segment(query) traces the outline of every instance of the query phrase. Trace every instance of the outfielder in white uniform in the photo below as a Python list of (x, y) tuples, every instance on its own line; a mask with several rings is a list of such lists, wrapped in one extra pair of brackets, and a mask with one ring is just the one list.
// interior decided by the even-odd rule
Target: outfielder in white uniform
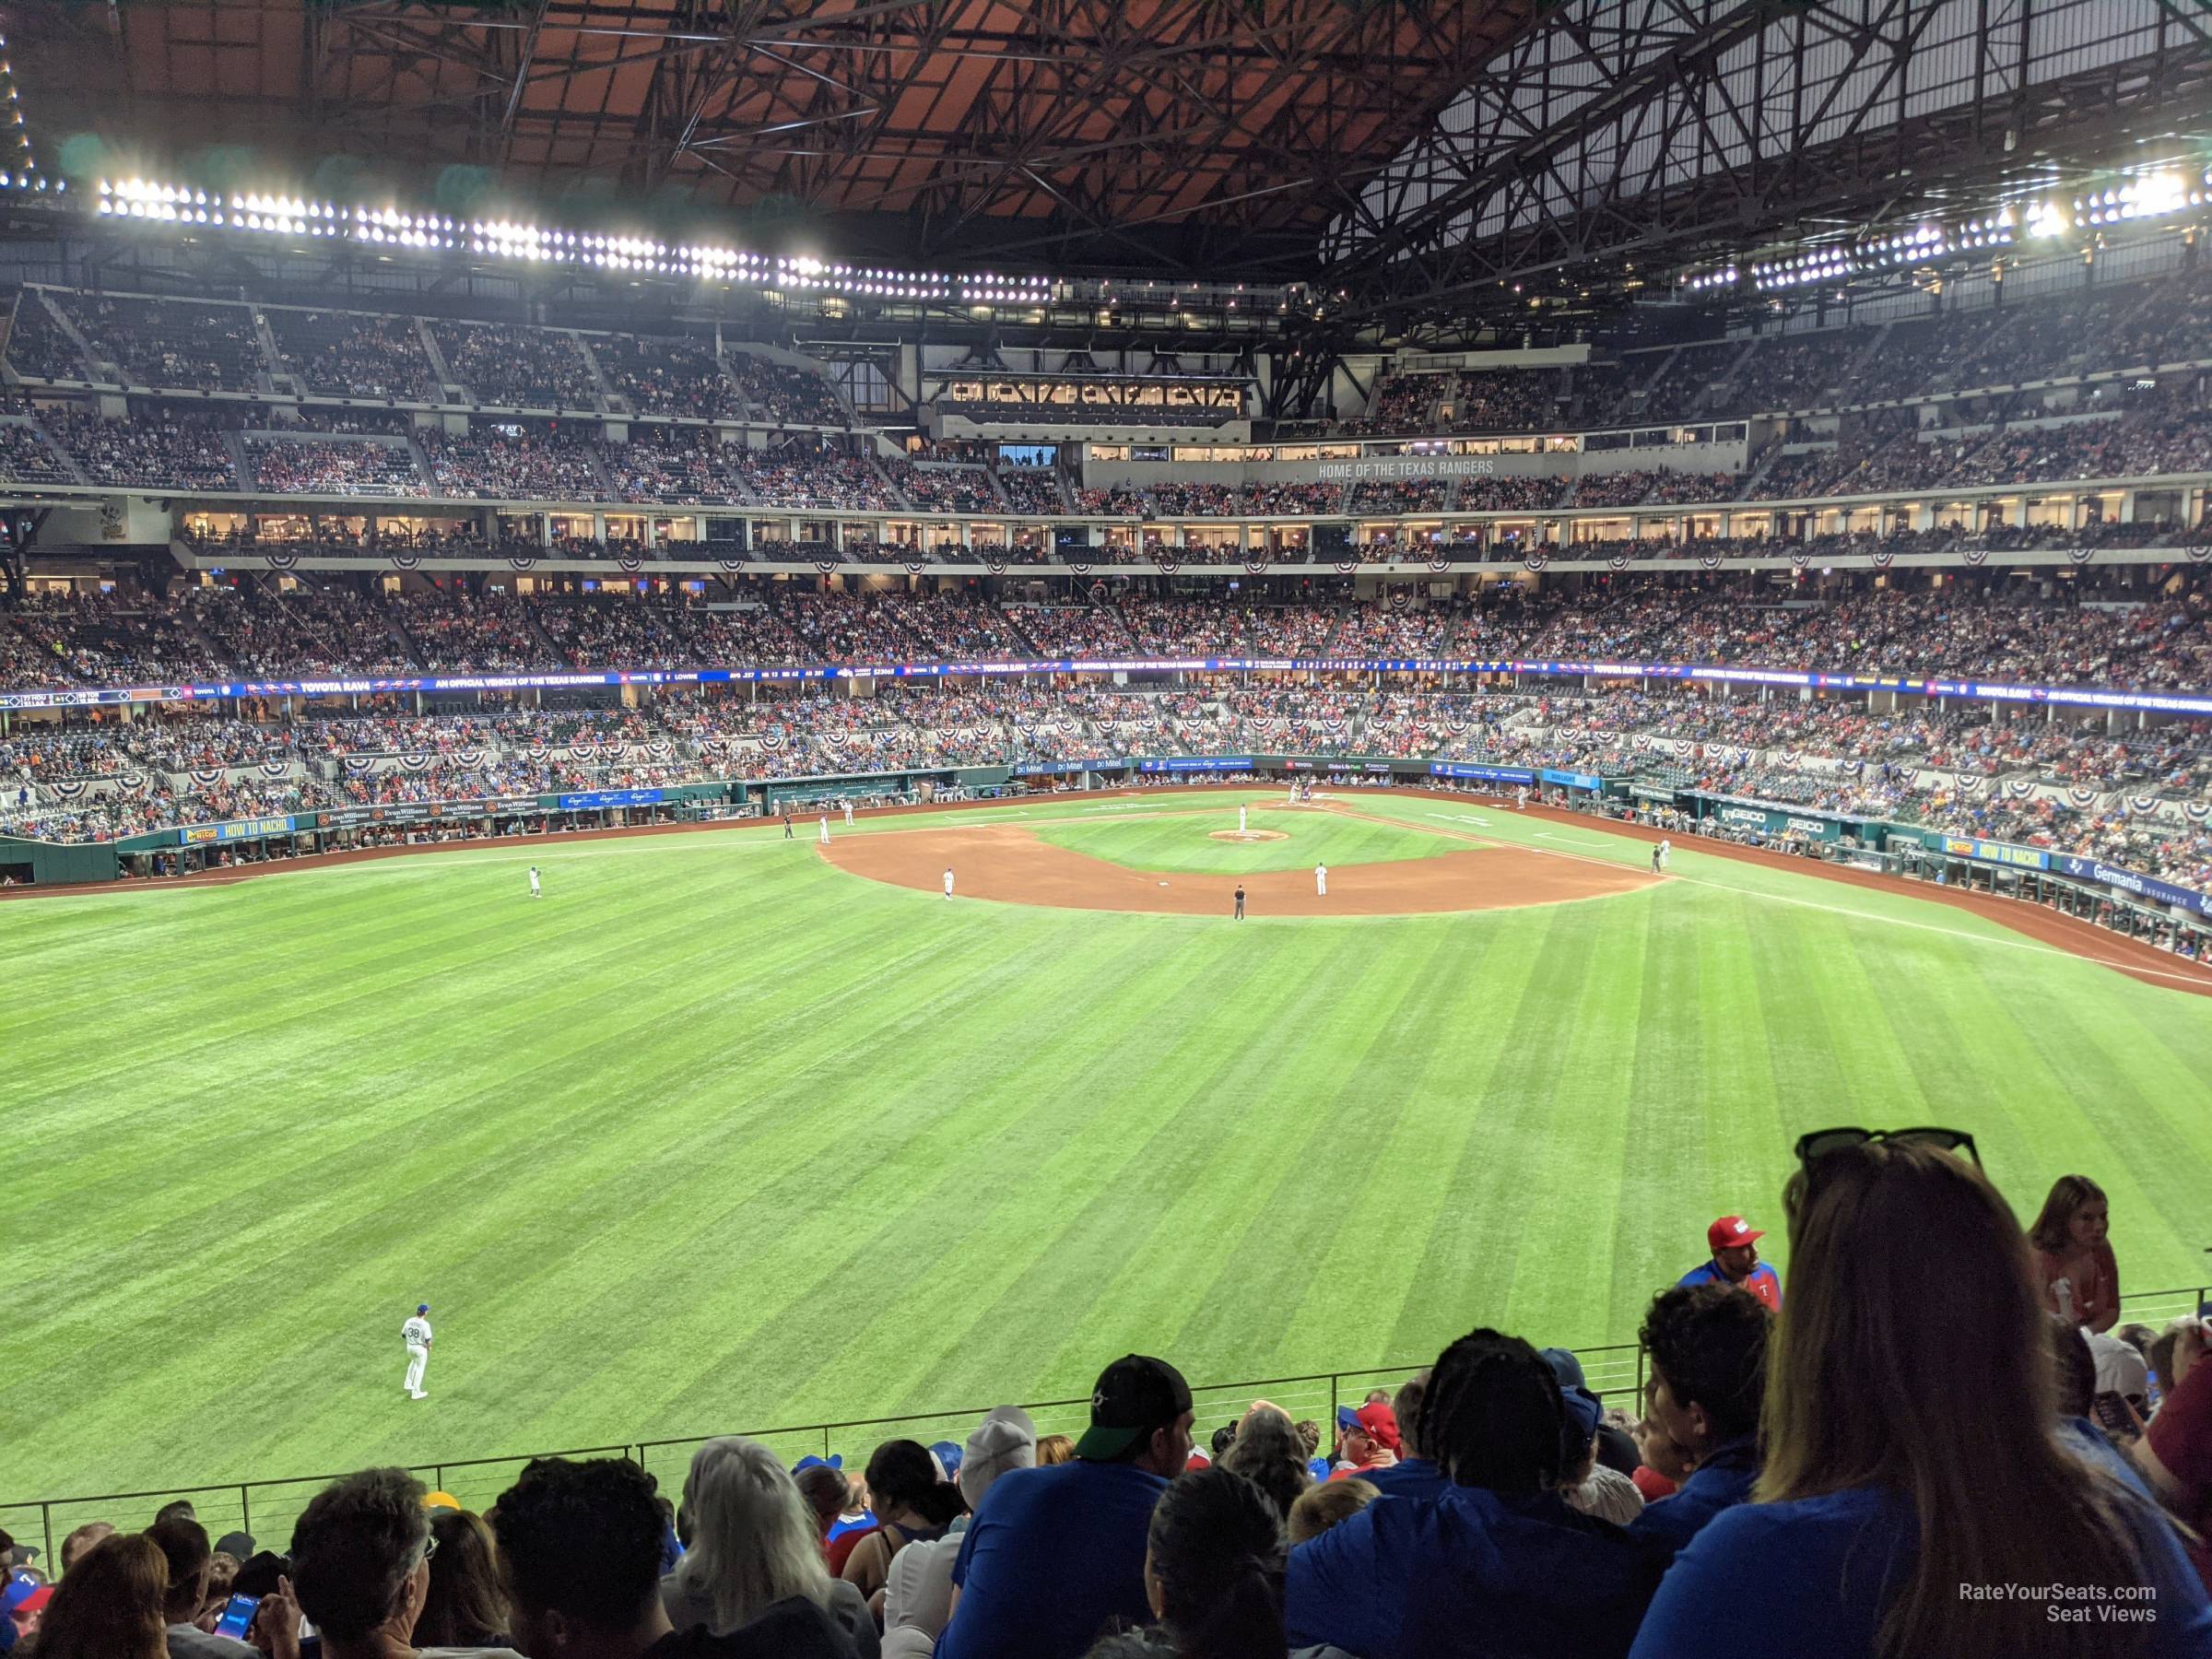
[(1663, 872), (1666, 869), (1671, 854), (1671, 841), (1664, 837), (1658, 844), (1658, 867)]
[(1314, 871), (1318, 896), (1326, 896), (1327, 871), (1325, 863), (1317, 863)]
[(409, 1357), (404, 1387), (410, 1398), (418, 1399), (428, 1397), (422, 1386), (432, 1340), (432, 1330), (427, 1316), (429, 1312), (429, 1304), (419, 1304), (415, 1315), (404, 1322), (401, 1333)]
[(848, 799), (842, 802), (843, 824), (849, 829), (853, 823), (853, 810), (851, 801)]
[(947, 865), (943, 876), (943, 889), (945, 898), (949, 900), (953, 898), (955, 881), (953, 869)]
[(830, 822), (827, 814), (823, 814), (819, 818), (818, 844), (827, 845), (830, 843)]
[(541, 892), (539, 872), (535, 866), (531, 866), (529, 870), (529, 887), (531, 894), (534, 898), (539, 896)]

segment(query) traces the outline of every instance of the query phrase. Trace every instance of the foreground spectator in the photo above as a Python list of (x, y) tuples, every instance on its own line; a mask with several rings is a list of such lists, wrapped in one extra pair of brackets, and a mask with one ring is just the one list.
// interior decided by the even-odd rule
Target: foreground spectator
[(1284, 1538), (1273, 1503), (1255, 1485), (1227, 1470), (1204, 1468), (1171, 1483), (1150, 1516), (1142, 1576), (1147, 1606), (1158, 1628), (1108, 1638), (1091, 1651), (1092, 1659), (1282, 1659), (1288, 1650), (1283, 1619)]
[(2037, 1288), (2048, 1310), (2100, 1334), (2109, 1332), (2118, 1320), (2120, 1296), (2116, 1263), (2109, 1241), (2109, 1202), (2102, 1189), (2086, 1177), (2068, 1173), (2056, 1180), (2030, 1231)]
[(1612, 1524), (1574, 1512), (1560, 1496), (1570, 1420), (1554, 1371), (1524, 1341), (1480, 1328), (1448, 1347), (1433, 1366), (1418, 1417), (1417, 1441), (1452, 1483), (1437, 1500), (1384, 1499), (1292, 1552), (1287, 1583), (1291, 1640), (1335, 1644), (1370, 1659), (1426, 1659), (1454, 1653), (1620, 1654), (1626, 1652), (1664, 1564), (1664, 1555)]
[(180, 1515), (159, 1522), (146, 1534), (161, 1550), (168, 1567), (164, 1605), (170, 1659), (252, 1659), (255, 1650), (243, 1641), (201, 1630), (194, 1624), (207, 1603), (213, 1556), (206, 1531), (196, 1521)]
[(930, 1450), (911, 1440), (894, 1440), (879, 1445), (866, 1465), (865, 1477), (878, 1525), (862, 1536), (848, 1555), (841, 1577), (857, 1588), (875, 1612), (881, 1614), (883, 1588), (894, 1559), (911, 1544), (942, 1540), (955, 1518), (965, 1512), (959, 1490), (939, 1478), (938, 1465)]
[(1312, 1484), (1303, 1441), (1288, 1417), (1276, 1406), (1261, 1401), (1247, 1411), (1218, 1461), (1218, 1466), (1244, 1477), (1269, 1497), (1281, 1517), (1287, 1521), (1296, 1502)]
[(291, 1554), (300, 1606), (322, 1638), (324, 1659), (384, 1659), (415, 1653), (441, 1658), (466, 1653), (477, 1659), (507, 1659), (512, 1649), (415, 1648), (412, 1638), (429, 1593), (431, 1551), (435, 1548), (422, 1484), (401, 1468), (371, 1469), (340, 1480), (312, 1500), (293, 1528)]
[(1434, 1498), (1441, 1496), (1448, 1483), (1435, 1463), (1427, 1456), (1418, 1440), (1418, 1422), (1430, 1372), (1425, 1367), (1401, 1386), (1392, 1402), (1393, 1414), (1398, 1427), (1400, 1459), (1393, 1465), (1368, 1470), (1359, 1477), (1388, 1497)]
[(1006, 1406), (989, 1413), (963, 1445), (955, 1481), (971, 1513), (955, 1519), (945, 1538), (900, 1550), (889, 1570), (883, 1604), (884, 1659), (927, 1659), (950, 1617), (953, 1590), (951, 1575), (971, 1516), (1003, 1474), (1035, 1466), (1037, 1439), (1031, 1418), (1018, 1407)]
[(431, 1517), (431, 1534), (437, 1544), (432, 1555), (429, 1596), (414, 1634), (418, 1644), (430, 1647), (483, 1648), (507, 1645), (511, 1621), (499, 1581), (496, 1548), (490, 1529), (480, 1516), (467, 1512), (443, 1511)]
[(652, 1476), (621, 1458), (582, 1462), (549, 1457), (532, 1461), (495, 1507), (493, 1523), (516, 1640), (534, 1659), (853, 1659), (853, 1643), (812, 1599), (798, 1594), (775, 1602), (728, 1637), (672, 1630), (661, 1593), (663, 1513)]
[[(2212, 1645), (2212, 1606), (2164, 1517), (2067, 1452), (2057, 1438), (2052, 1373), (2024, 1237), (2007, 1205), (1972, 1165), (1922, 1140), (1858, 1142), (1810, 1157), (1785, 1194), (1793, 1255), (1788, 1309), (1777, 1325), (1763, 1416), (1765, 1462), (1753, 1501), (1729, 1509), (1701, 1530), (1669, 1571), (1633, 1650), (1637, 1659), (1762, 1653), (1839, 1659), (1881, 1654), (2201, 1655)], [(2080, 1598), (2082, 1622), (2053, 1621), (2046, 1601), (2007, 1594), (2010, 1586), (2064, 1586)], [(2100, 1592), (2111, 1603), (2156, 1608), (2147, 1623), (2104, 1620), (2081, 1604)], [(1929, 1295), (1929, 1263), (1942, 1263), (1943, 1295)]]
[(67, 1535), (60, 1547), (59, 1557), (61, 1571), (65, 1574), (88, 1552), (103, 1539), (114, 1534), (116, 1530), (112, 1524), (106, 1522), (91, 1522), (79, 1526)]
[(880, 1646), (873, 1617), (857, 1588), (829, 1576), (811, 1513), (784, 1467), (764, 1445), (736, 1436), (709, 1440), (695, 1453), (685, 1484), (678, 1523), (688, 1553), (662, 1583), (670, 1622), (678, 1631), (702, 1627), (712, 1636), (730, 1635), (789, 1597), (801, 1595), (819, 1607), (849, 1636), (864, 1659), (876, 1659)]
[(1369, 1479), (1354, 1477), (1339, 1481), (1334, 1480), (1306, 1488), (1290, 1507), (1287, 1529), (1288, 1541), (1293, 1546), (1306, 1543), (1359, 1512), (1382, 1494)]
[(1358, 1408), (1339, 1407), (1336, 1414), (1339, 1439), (1337, 1457), (1330, 1477), (1332, 1480), (1368, 1476), (1375, 1470), (1391, 1467), (1397, 1462), (1400, 1430), (1390, 1405), (1372, 1400)]
[(1090, 1427), (1076, 1444), (1074, 1460), (1053, 1467), (1014, 1471), (998, 1480), (966, 1533), (951, 1575), (957, 1591), (952, 1618), (936, 1647), (937, 1659), (1077, 1659), (1117, 1619), (1139, 1625), (1150, 1617), (1143, 1578), (1147, 1532), (1153, 1509), (1192, 1452), (1193, 1397), (1180, 1372), (1161, 1359), (1132, 1354), (1105, 1368), (1093, 1390)]
[(1677, 1283), (1685, 1288), (1708, 1283), (1730, 1285), (1752, 1293), (1771, 1309), (1780, 1310), (1782, 1296), (1781, 1281), (1771, 1265), (1761, 1264), (1756, 1246), (1765, 1231), (1752, 1229), (1741, 1216), (1726, 1216), (1718, 1218), (1708, 1228), (1709, 1261), (1685, 1275)]
[(106, 1538), (86, 1552), (53, 1593), (36, 1637), (36, 1652), (45, 1659), (164, 1659), (168, 1652), (164, 1609), (168, 1583), (168, 1565), (163, 1550), (146, 1535), (118, 1535)]
[(2196, 1535), (2189, 1549), (2203, 1583), (2212, 1587), (2212, 1363), (2206, 1358), (2212, 1342), (2202, 1321), (2191, 1321), (2176, 1334), (2170, 1364), (2175, 1379), (2165, 1390), (2161, 1405), (2135, 1450), (2135, 1459), (2161, 1500), (2192, 1527)]
[(1772, 1316), (1762, 1302), (1715, 1285), (1665, 1290), (1655, 1298), (1639, 1333), (1650, 1366), (1644, 1392), (1647, 1418), (1692, 1468), (1677, 1491), (1647, 1508), (1632, 1524), (1634, 1530), (1679, 1550), (1718, 1512), (1747, 1500), (1759, 1471), (1758, 1436), (1766, 1384), (1767, 1345)]

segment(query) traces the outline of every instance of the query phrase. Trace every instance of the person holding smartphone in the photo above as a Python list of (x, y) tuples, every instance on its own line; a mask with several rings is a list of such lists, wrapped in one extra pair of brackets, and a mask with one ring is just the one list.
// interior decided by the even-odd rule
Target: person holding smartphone
[(2108, 1333), (2118, 1321), (2120, 1291), (2115, 1260), (2109, 1241), (2109, 1204), (2103, 1190), (2084, 1175), (2067, 1174), (2056, 1180), (2030, 1233), (2036, 1286), (2047, 1310), (2099, 1334)]

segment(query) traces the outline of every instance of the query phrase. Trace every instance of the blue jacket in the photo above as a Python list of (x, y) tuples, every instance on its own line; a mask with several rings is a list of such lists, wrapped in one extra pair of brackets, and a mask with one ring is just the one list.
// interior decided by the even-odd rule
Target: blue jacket
[(1441, 1498), (1379, 1501), (1291, 1552), (1286, 1580), (1286, 1619), (1293, 1646), (1326, 1641), (1369, 1659), (1596, 1659), (1625, 1654), (1666, 1561), (1666, 1552), (1609, 1524), (1572, 1512), (1556, 1493), (1510, 1499), (1486, 1489), (1453, 1485)]
[(1755, 1436), (1746, 1436), (1717, 1446), (1673, 1495), (1652, 1502), (1630, 1524), (1630, 1532), (1663, 1542), (1671, 1549), (1679, 1551), (1710, 1522), (1723, 1511), (1747, 1500), (1760, 1467)]
[[(1910, 1583), (1917, 1552), (1917, 1522), (1909, 1497), (1887, 1488), (1857, 1488), (1806, 1500), (1736, 1506), (1723, 1512), (1700, 1531), (1670, 1568), (1633, 1646), (1632, 1659), (1873, 1659), (1882, 1619), (1894, 1597)], [(2169, 1524), (2148, 1505), (2132, 1500), (2127, 1508), (2141, 1554), (2143, 1581), (2155, 1590), (2156, 1619), (2138, 1627), (2154, 1659), (2202, 1659), (2212, 1651), (2212, 1603)]]
[(1748, 1289), (1762, 1282), (1771, 1288), (1771, 1294), (1753, 1289), (1768, 1306), (1778, 1309), (1781, 1304), (1781, 1287), (1778, 1276), (1771, 1264), (1762, 1262), (1742, 1281), (1732, 1280), (1713, 1260), (1709, 1261), (1683, 1276), (1677, 1282), (1680, 1287), (1689, 1288), (1706, 1284), (1717, 1284)]

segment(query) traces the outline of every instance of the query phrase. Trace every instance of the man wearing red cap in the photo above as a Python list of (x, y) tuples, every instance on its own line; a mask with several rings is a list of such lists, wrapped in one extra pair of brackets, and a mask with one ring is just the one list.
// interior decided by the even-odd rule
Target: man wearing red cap
[(1712, 1282), (1747, 1290), (1771, 1310), (1779, 1312), (1782, 1300), (1781, 1283), (1772, 1267), (1760, 1262), (1755, 1242), (1766, 1235), (1739, 1216), (1724, 1216), (1712, 1223), (1707, 1235), (1712, 1259), (1682, 1277), (1678, 1283), (1686, 1288)]
[(1339, 1406), (1336, 1413), (1339, 1440), (1339, 1457), (1329, 1477), (1333, 1480), (1359, 1477), (1374, 1468), (1394, 1466), (1399, 1462), (1400, 1430), (1390, 1404), (1371, 1401), (1357, 1409)]

